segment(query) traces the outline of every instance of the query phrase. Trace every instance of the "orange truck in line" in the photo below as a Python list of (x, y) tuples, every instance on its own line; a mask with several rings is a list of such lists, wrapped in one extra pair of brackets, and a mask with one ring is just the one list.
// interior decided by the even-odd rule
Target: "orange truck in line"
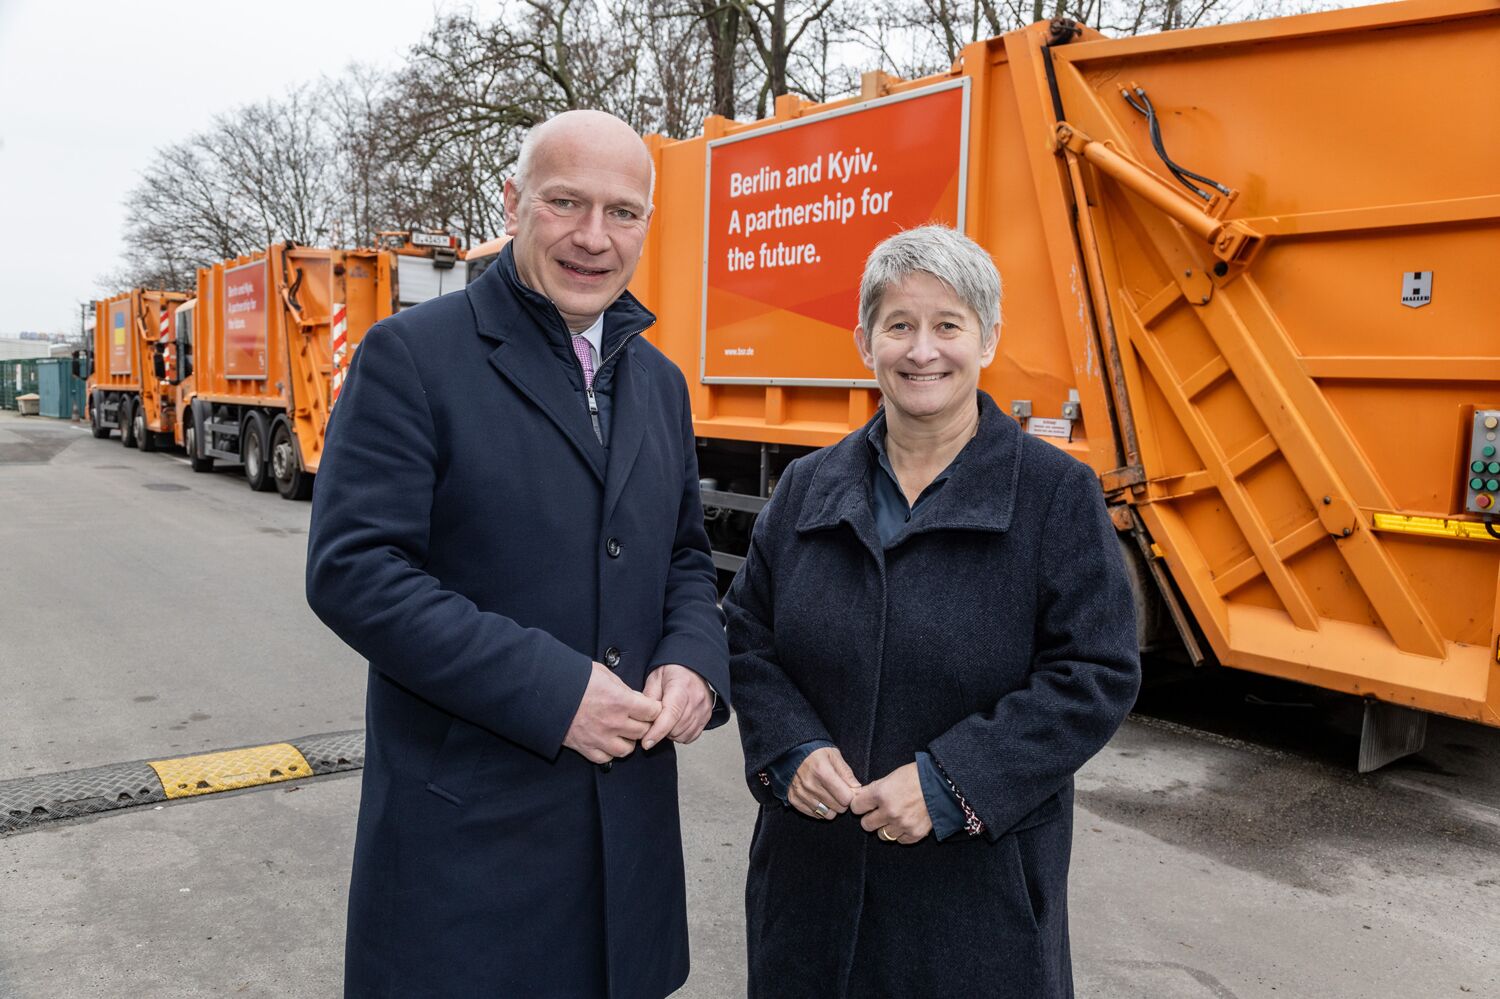
[(1299, 681), (1366, 699), (1359, 767), (1369, 770), (1421, 746), (1428, 711), (1500, 726), (1500, 286), (1490, 271), (1500, 245), (1500, 118), (1494, 103), (1500, 8), (1493, 0), (1420, 0), (1112, 41), (1060, 20), (966, 46), (950, 72), (912, 82), (870, 72), (859, 96), (822, 105), (783, 95), (771, 119), (746, 124), (710, 117), (701, 136), (676, 142), (652, 137), (658, 206), (632, 289), (660, 318), (648, 336), (688, 374), (715, 561), (727, 572), (741, 563), (752, 521), (790, 459), (837, 440), (875, 413), (880, 393), (851, 345), (861, 264), (875, 242), (897, 229), (935, 220), (959, 227), (992, 252), (1005, 284), (1000, 349), (980, 383), (1024, 428), (1092, 466), (1133, 576), (1141, 641), (1178, 643), (1192, 659)]
[(287, 499), (308, 499), (321, 454), (328, 417), (352, 352), (369, 327), (396, 309), (391, 254), (376, 250), (331, 250), (280, 243), (258, 252), (198, 270), (197, 295), (177, 307), (174, 341), (167, 355), (176, 380), (176, 441), (185, 449), (194, 471), (210, 471), (216, 463), (242, 465), (250, 488), (261, 492), (275, 488)]
[(196, 296), (176, 307), (173, 333), (164, 341), (162, 365), (175, 392), (175, 442), (185, 450), (194, 471), (206, 472), (218, 465), (240, 465), (252, 490), (276, 490), (286, 499), (309, 499), (324, 446), (328, 419), (357, 346), (372, 325), (403, 307), (463, 286), (467, 274), (452, 236), (417, 233), (382, 233), (382, 248), (342, 250), (305, 247), (288, 242), (198, 270)]
[(123, 445), (151, 452), (170, 441), (174, 431), (173, 389), (155, 360), (157, 343), (170, 336), (176, 307), (189, 297), (182, 293), (139, 288), (96, 302), (92, 356), (86, 350), (75, 355), (74, 373), (87, 378), (88, 412), (93, 437), (102, 439), (118, 428)]

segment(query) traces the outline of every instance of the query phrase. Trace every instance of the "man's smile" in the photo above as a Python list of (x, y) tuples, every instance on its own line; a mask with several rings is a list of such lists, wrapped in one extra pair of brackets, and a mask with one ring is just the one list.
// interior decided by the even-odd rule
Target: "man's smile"
[(595, 268), (565, 260), (558, 260), (559, 265), (570, 272), (586, 277), (597, 277), (609, 273), (609, 268)]

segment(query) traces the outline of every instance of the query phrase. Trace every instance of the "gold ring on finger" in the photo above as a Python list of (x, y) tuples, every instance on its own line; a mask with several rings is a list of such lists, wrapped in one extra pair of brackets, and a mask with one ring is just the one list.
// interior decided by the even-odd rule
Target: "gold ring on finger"
[(880, 839), (886, 842), (896, 842), (898, 837), (890, 834), (887, 827), (881, 827), (878, 831), (878, 835)]
[(820, 801), (816, 801), (814, 808), (814, 811), (822, 818), (826, 818), (829, 816), (830, 810), (827, 805)]

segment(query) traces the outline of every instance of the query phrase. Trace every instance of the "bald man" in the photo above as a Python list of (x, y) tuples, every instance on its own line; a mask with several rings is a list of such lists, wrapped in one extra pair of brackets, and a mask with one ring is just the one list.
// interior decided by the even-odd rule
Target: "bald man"
[(639, 137), (621, 120), (576, 110), (532, 129), (504, 192), (510, 244), (475, 284), (380, 322), (361, 343), (332, 420), (316, 486), (307, 567), (307, 600), (321, 619), (369, 662), (365, 765), (349, 901), (345, 994), (352, 997), (662, 997), (680, 987), (688, 974), (688, 946), (674, 748), (728, 718), (727, 652), (701, 507), (688, 393), (682, 373), (641, 335), (655, 320), (625, 289), (639, 260), (651, 215), (653, 161)]

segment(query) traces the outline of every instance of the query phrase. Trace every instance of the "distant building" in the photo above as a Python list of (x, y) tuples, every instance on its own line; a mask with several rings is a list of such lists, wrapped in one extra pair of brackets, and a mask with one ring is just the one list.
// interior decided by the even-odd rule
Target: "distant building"
[(0, 337), (0, 360), (11, 359), (19, 359), (52, 356), (52, 342), (47, 339), (35, 339), (36, 333), (25, 339)]

